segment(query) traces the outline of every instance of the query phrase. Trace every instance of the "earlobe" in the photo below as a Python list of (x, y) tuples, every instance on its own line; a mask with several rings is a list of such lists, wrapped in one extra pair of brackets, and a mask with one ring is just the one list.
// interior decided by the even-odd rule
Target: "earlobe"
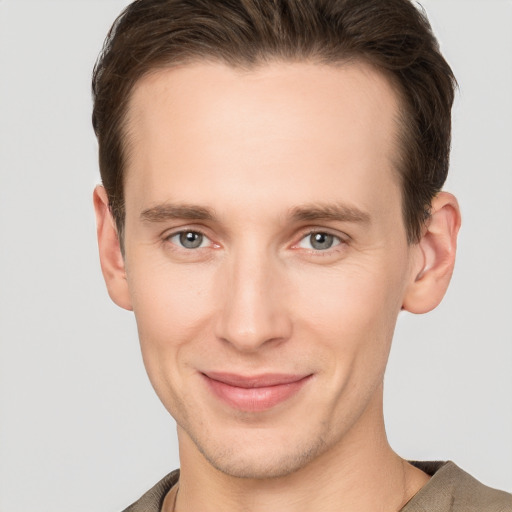
[(110, 298), (119, 306), (128, 310), (132, 310), (131, 302), (125, 270), (125, 265), (115, 224), (110, 211), (107, 194), (103, 186), (99, 185), (94, 189), (93, 198), (96, 219), (98, 244), (100, 260), (102, 271)]
[(457, 236), (461, 221), (459, 206), (455, 197), (451, 193), (441, 192), (432, 200), (431, 216), (426, 226), (425, 231), (416, 248), (418, 253), (417, 266), (413, 269), (411, 281), (406, 289), (402, 309), (418, 314), (430, 311), (440, 303), (448, 287), (454, 267), (456, 250)]

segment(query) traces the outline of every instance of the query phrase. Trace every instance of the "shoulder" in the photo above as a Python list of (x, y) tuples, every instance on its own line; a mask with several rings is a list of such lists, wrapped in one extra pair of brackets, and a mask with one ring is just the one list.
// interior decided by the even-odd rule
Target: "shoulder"
[(452, 462), (412, 462), (412, 464), (421, 469), (431, 476), (430, 480), (402, 510), (404, 512), (512, 512), (512, 495), (486, 486), (464, 471)]
[(162, 504), (168, 491), (176, 484), (179, 478), (179, 470), (175, 470), (167, 475), (149, 490), (138, 500), (123, 511), (124, 512), (160, 512)]

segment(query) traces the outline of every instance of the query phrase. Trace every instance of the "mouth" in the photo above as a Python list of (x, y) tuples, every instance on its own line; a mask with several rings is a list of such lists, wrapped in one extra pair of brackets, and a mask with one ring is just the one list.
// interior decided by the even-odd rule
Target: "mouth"
[(261, 412), (272, 408), (290, 399), (299, 392), (304, 385), (311, 379), (312, 375), (266, 374), (251, 376), (246, 376), (228, 373), (209, 372), (201, 374), (213, 395), (229, 406), (238, 410), (246, 412)]

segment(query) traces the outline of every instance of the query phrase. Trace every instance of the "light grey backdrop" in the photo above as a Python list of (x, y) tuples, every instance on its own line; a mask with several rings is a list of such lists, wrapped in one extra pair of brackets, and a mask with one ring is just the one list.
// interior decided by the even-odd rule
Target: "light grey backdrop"
[[(90, 72), (104, 37), (115, 16), (127, 2), (119, 0), (0, 0), (0, 512), (52, 512), (119, 511), (178, 463), (174, 424), (154, 395), (143, 369), (132, 315), (115, 307), (107, 297), (97, 259), (91, 192), (98, 179), (95, 141), (90, 124)], [(401, 316), (386, 380), (386, 415), (390, 440), (400, 455), (418, 459), (452, 459), (487, 484), (512, 491), (512, 64), (512, 2), (505, 0), (429, 0), (423, 2), (462, 87), (455, 108), (451, 177), (446, 187), (459, 197), (463, 215), (458, 262), (450, 291), (438, 310), (422, 317)]]

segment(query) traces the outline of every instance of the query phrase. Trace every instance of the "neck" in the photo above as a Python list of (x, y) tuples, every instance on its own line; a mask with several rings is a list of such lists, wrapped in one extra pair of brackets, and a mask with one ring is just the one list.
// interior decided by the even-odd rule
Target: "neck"
[(180, 448), (181, 472), (175, 512), (214, 511), (232, 512), (236, 511), (259, 512), (274, 510), (282, 512), (302, 512), (316, 510), (327, 512), (343, 510), (347, 512), (370, 510), (377, 512), (398, 512), (405, 504), (428, 480), (428, 476), (407, 463), (393, 452), (387, 441), (382, 414), (382, 397), (364, 413), (357, 423), (337, 444), (297, 471), (282, 477), (265, 479), (236, 478), (219, 471), (206, 461), (187, 434), (178, 428)]

